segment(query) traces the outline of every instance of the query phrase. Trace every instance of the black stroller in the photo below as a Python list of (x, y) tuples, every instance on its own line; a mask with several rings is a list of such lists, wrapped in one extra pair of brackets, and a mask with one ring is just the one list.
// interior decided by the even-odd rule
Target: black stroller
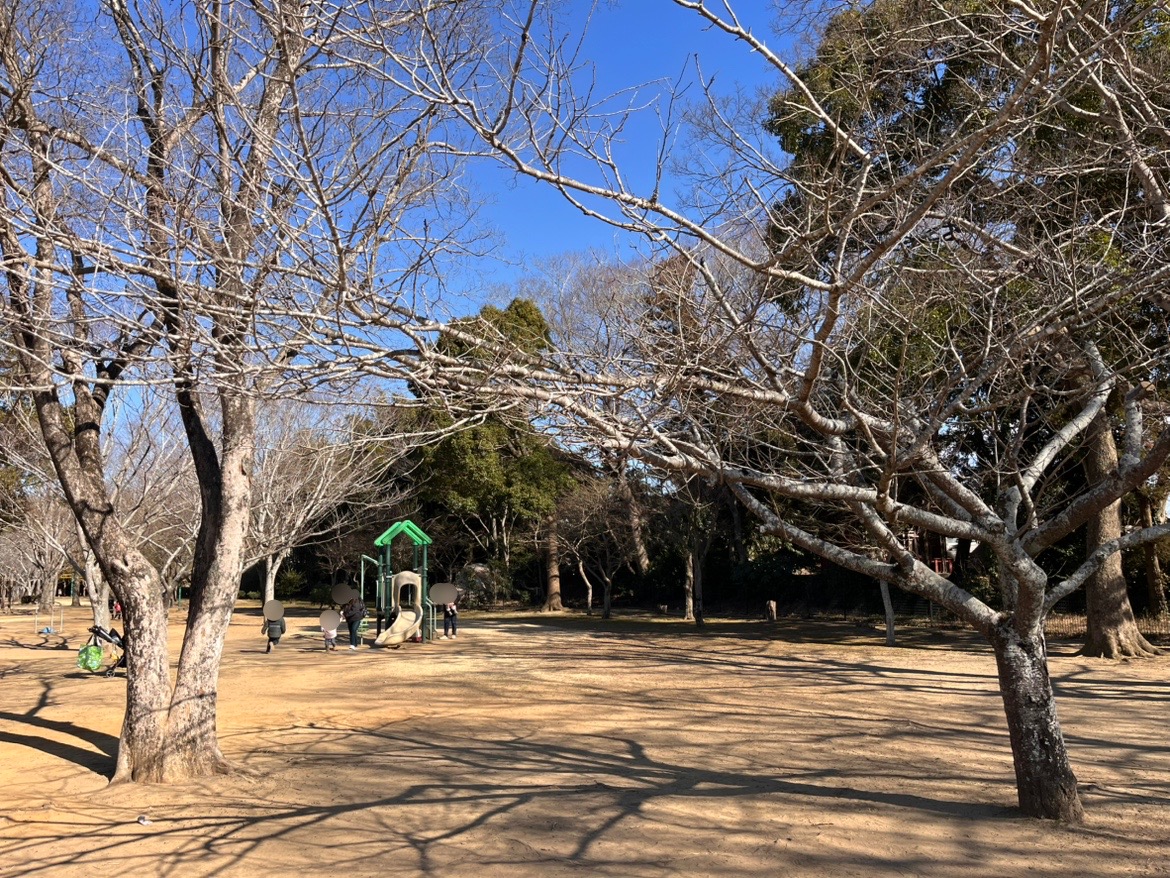
[(98, 626), (89, 627), (90, 636), (86, 644), (79, 650), (78, 659), (78, 666), (95, 673), (100, 670), (104, 652), (102, 644), (109, 644), (113, 649), (116, 660), (105, 672), (105, 677), (113, 677), (118, 668), (125, 668), (127, 659), (124, 640), (117, 630), (112, 628), (108, 631)]

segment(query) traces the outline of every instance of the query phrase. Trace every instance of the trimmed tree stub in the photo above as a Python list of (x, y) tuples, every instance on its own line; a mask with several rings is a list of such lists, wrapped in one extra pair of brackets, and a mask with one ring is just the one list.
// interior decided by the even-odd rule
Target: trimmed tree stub
[(765, 617), (767, 621), (774, 622), (777, 620), (777, 608), (776, 601), (770, 600), (765, 603)]

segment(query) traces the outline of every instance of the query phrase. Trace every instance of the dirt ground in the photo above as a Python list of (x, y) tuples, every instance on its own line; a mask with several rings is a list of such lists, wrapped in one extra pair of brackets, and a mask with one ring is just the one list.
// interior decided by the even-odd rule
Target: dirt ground
[[(1011, 760), (991, 654), (963, 632), (908, 631), (900, 647), (884, 648), (878, 632), (844, 624), (713, 622), (703, 635), (677, 620), (463, 614), (459, 639), (386, 651), (321, 652), (315, 610), (289, 611), (289, 634), (273, 655), (264, 655), (257, 605), (239, 607), (226, 642), (218, 712), (222, 748), (246, 772), (180, 787), (108, 786), (124, 700), (124, 681), (78, 671), (74, 662), (87, 620), (84, 610), (66, 610), (64, 636), (35, 634), (32, 616), (0, 616), (0, 876), (301, 876), (589, 876), (1145, 876), (1170, 874), (1170, 658), (1117, 664), (1076, 658), (1073, 644), (1052, 644), (1053, 666), (1063, 724), (1089, 819), (1077, 830), (1016, 815)], [(171, 624), (171, 652), (177, 656), (182, 619)]]

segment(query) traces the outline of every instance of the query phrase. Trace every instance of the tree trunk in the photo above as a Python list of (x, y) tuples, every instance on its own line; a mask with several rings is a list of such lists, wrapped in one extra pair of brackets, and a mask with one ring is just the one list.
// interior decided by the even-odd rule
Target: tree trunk
[(602, 618), (607, 620), (611, 618), (612, 593), (612, 579), (607, 575), (603, 575), (603, 605)]
[(1083, 822), (1083, 811), (1058, 719), (1054, 697), (1048, 673), (1046, 649), (1042, 628), (1038, 626), (1028, 637), (1021, 637), (1008, 620), (991, 630), (990, 636), (996, 657), (1001, 696), (1003, 700), (1012, 750), (1020, 808), (1026, 816), (1060, 820), (1076, 824)]
[(92, 552), (86, 552), (85, 559), (85, 576), (87, 596), (89, 600), (93, 617), (93, 624), (106, 630), (110, 629), (110, 589), (108, 583), (102, 575)]
[(546, 599), (543, 609), (548, 612), (558, 612), (564, 609), (562, 602), (561, 593), (559, 550), (559, 543), (555, 520), (550, 519), (548, 526), (548, 536), (546, 542), (545, 564), (546, 568)]
[(685, 564), (684, 599), (684, 620), (691, 621), (695, 620), (694, 605), (694, 584), (695, 580), (694, 571), (694, 554), (688, 551)]
[[(1115, 658), (1157, 655), (1161, 652), (1149, 644), (1139, 630), (1129, 601), (1120, 552), (1112, 553), (1085, 584), (1087, 611), (1087, 634), (1082, 653), (1088, 656)], [(1118, 463), (1117, 452), (1107, 416), (1103, 413), (1095, 419), (1088, 433), (1084, 469), (1090, 486), (1095, 485), (1116, 470)], [(1103, 543), (1119, 538), (1122, 534), (1121, 503), (1117, 501), (1105, 508), (1089, 522), (1086, 532), (1086, 555), (1091, 554)]]
[(732, 523), (732, 543), (737, 565), (742, 566), (747, 564), (748, 558), (747, 542), (745, 537), (740, 506), (733, 494), (725, 488), (724, 493), (730, 511)]
[(265, 578), (262, 604), (275, 599), (275, 584), (280, 570), (287, 557), (288, 552), (279, 552), (264, 559)]
[(886, 646), (896, 646), (895, 621), (894, 609), (891, 598), (889, 583), (884, 580), (879, 580), (879, 586), (882, 599), (885, 616), (886, 630)]
[(584, 562), (578, 559), (577, 567), (586, 589), (586, 597), (585, 604), (587, 614), (592, 615), (593, 584), (587, 574)]
[(633, 553), (639, 575), (646, 576), (650, 569), (650, 561), (646, 545), (644, 533), (644, 522), (640, 505), (629, 486), (628, 479), (624, 473), (620, 473), (618, 479), (619, 493), (627, 508)]
[(38, 607), (41, 613), (52, 611), (56, 604), (56, 590), (59, 571), (55, 573), (48, 569), (42, 569), (41, 579), (38, 598)]
[(692, 554), (693, 559), (692, 564), (693, 571), (691, 577), (693, 584), (693, 616), (697, 627), (703, 627), (705, 623), (703, 612), (703, 587), (702, 566), (706, 551), (701, 552), (696, 548)]
[[(1161, 617), (1170, 614), (1157, 552), (1157, 543), (1148, 543), (1143, 548), (1145, 574), (1148, 598), (1148, 610), (1151, 615)], [(1139, 501), (1143, 529), (1154, 526), (1153, 502), (1145, 491), (1137, 491)]]
[[(137, 551), (131, 550), (119, 558), (119, 565), (103, 565), (103, 574), (123, 608), (124, 639), (127, 662), (127, 701), (113, 781), (161, 782), (167, 779), (166, 767), (168, 747), (166, 724), (171, 692), (168, 663), (166, 615), (161, 603), (161, 583), (154, 568)], [(100, 558), (108, 556), (108, 539), (102, 541), (103, 547), (94, 551)]]
[(165, 781), (229, 772), (230, 768), (218, 746), (216, 719), (218, 674), (223, 646), (242, 574), (243, 548), (250, 520), (255, 413), (249, 394), (220, 388), (222, 453), (208, 439), (189, 396), (180, 395), (180, 404), (200, 486), (202, 515), (194, 552), (187, 624), (166, 726), (169, 747), (166, 756)]

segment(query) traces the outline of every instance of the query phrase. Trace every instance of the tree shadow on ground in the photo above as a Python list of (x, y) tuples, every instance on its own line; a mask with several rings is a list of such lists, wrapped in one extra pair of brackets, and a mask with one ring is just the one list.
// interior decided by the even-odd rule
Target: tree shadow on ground
[[(38, 714), (52, 702), (52, 684), (44, 683), (36, 704), (24, 713), (0, 711), (0, 722), (7, 722), (19, 727), (28, 729), (30, 734), (0, 730), (0, 741), (24, 746), (73, 763), (86, 770), (112, 777), (119, 742), (117, 737), (70, 722), (48, 719)], [(74, 738), (89, 745), (97, 751), (41, 734), (32, 734), (34, 730), (38, 732), (50, 732)]]
[[(578, 735), (555, 740), (516, 736), (411, 735), (392, 726), (377, 730), (304, 726), (271, 731), (279, 737), (296, 736), (301, 743), (250, 759), (249, 766), (272, 785), (235, 800), (212, 817), (190, 806), (169, 816), (155, 815), (149, 829), (114, 834), (108, 825), (75, 828), (92, 846), (76, 865), (101, 863), (105, 870), (126, 874), (147, 865), (136, 840), (146, 835), (167, 848), (166, 856), (155, 855), (154, 875), (182, 877), (199, 864), (201, 874), (222, 874), (246, 862), (265, 862), (265, 846), (278, 841), (320, 845), (329, 851), (331, 869), (368, 869), (371, 852), (407, 857), (417, 875), (437, 875), (451, 870), (445, 859), (457, 850), (485, 864), (508, 865), (499, 842), (519, 839), (515, 867), (568, 868), (589, 875), (677, 874), (678, 845), (645, 845), (619, 861), (604, 853), (607, 840), (616, 831), (682, 838), (685, 853), (697, 853), (719, 830), (718, 812), (733, 800), (767, 801), (781, 811), (796, 803), (840, 811), (870, 806), (904, 813), (907, 822), (925, 815), (957, 823), (1015, 817), (1014, 808), (858, 788), (831, 770), (768, 776), (762, 772), (711, 768), (651, 756), (638, 740)], [(327, 770), (340, 751), (367, 781), (347, 801), (330, 803), (284, 802), (287, 771)], [(664, 814), (689, 799), (712, 811), (710, 826), (685, 829)], [(67, 861), (51, 856), (28, 863), (23, 876), (50, 875)], [(556, 854), (538, 850), (543, 837), (555, 828), (563, 845)], [(853, 864), (826, 850), (824, 875)], [(896, 871), (921, 869), (922, 864), (891, 856), (889, 866)], [(13, 843), (4, 852), (9, 861), (22, 855), (22, 843)], [(443, 818), (430, 819), (438, 805)], [(697, 833), (700, 845), (689, 849)]]
[(8, 648), (16, 648), (30, 650), (50, 650), (57, 651), (70, 650), (74, 648), (69, 637), (60, 635), (46, 635), (38, 633), (39, 641), (31, 643), (24, 640), (19, 640), (14, 637), (6, 640), (1, 645)]
[[(751, 642), (780, 642), (867, 647), (884, 646), (884, 632), (867, 623), (835, 619), (781, 619), (775, 622), (709, 618), (701, 628), (678, 618), (630, 612), (604, 620), (598, 615), (546, 613), (533, 612), (502, 615), (469, 616), (464, 625), (482, 624), (505, 630), (522, 626), (538, 626), (547, 629), (590, 633), (613, 638), (654, 636), (668, 638), (730, 639)], [(891, 649), (944, 649), (950, 651), (990, 652), (990, 646), (975, 632), (962, 627), (939, 628), (916, 625), (898, 627), (897, 642)]]

